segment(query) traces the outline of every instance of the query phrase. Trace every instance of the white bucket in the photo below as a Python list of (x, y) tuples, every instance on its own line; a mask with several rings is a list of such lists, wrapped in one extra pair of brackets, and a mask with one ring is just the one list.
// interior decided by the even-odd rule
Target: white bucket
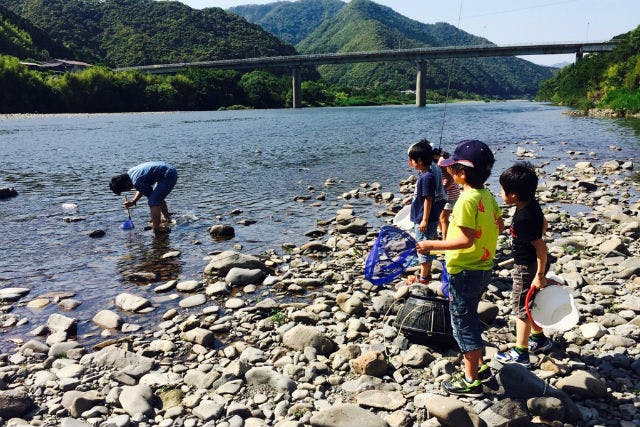
[(537, 292), (534, 297), (533, 306), (530, 310), (531, 317), (536, 324), (544, 329), (549, 329), (560, 332), (566, 331), (572, 328), (578, 323), (579, 317), (579, 313), (572, 294), (567, 286), (555, 285), (549, 285)]
[(413, 229), (414, 224), (410, 219), (410, 213), (411, 209), (410, 205), (405, 205), (395, 216), (393, 220), (393, 225), (403, 230), (407, 231)]

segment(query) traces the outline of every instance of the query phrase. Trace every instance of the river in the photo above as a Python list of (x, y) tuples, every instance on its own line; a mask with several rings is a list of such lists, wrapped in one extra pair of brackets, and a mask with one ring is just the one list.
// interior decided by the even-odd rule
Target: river
[[(258, 254), (272, 248), (280, 254), (283, 241), (300, 245), (309, 239), (303, 233), (315, 228), (317, 219), (330, 219), (338, 208), (348, 202), (376, 228), (382, 224), (370, 199), (344, 200), (339, 196), (365, 182), (380, 182), (384, 191), (398, 192), (398, 182), (408, 176), (406, 149), (423, 136), (438, 145), (442, 128), (442, 146), (451, 151), (458, 140), (472, 138), (483, 140), (495, 150), (497, 161), (490, 187), (497, 193), (495, 177), (515, 159), (518, 146), (535, 151), (534, 164), (553, 166), (587, 159), (597, 164), (614, 158), (637, 160), (640, 146), (639, 121), (570, 117), (557, 107), (525, 101), (442, 104), (419, 108), (404, 106), (121, 114), (0, 116), (0, 187), (15, 187), (20, 196), (0, 202), (0, 287), (28, 287), (32, 291), (10, 312), (29, 319), (27, 324), (0, 329), (0, 351), (14, 348), (8, 338), (21, 338), (55, 312), (78, 318), (82, 340), (93, 341), (100, 332), (90, 321), (97, 310), (114, 307), (114, 296), (125, 291), (154, 299), (153, 287), (169, 279), (201, 279), (207, 253), (243, 246), (242, 252)], [(151, 160), (166, 160), (179, 170), (178, 184), (166, 200), (178, 223), (166, 238), (157, 239), (143, 229), (150, 216), (144, 198), (132, 212), (135, 230), (122, 232), (118, 226), (127, 218), (120, 198), (109, 192), (109, 179), (136, 164)], [(27, 301), (51, 292), (71, 292), (82, 305), (63, 313), (55, 303), (34, 311), (25, 307)], [(122, 315), (127, 322), (150, 327), (168, 308), (177, 307), (177, 301), (154, 300), (159, 309), (150, 315)], [(237, 237), (227, 242), (214, 242), (208, 234), (209, 226), (221, 223), (234, 225)], [(127, 278), (130, 272), (151, 271), (158, 273), (158, 281), (145, 286)], [(160, 257), (170, 250), (180, 250), (181, 257), (166, 260)], [(92, 239), (87, 233), (98, 229), (106, 231), (104, 238)], [(69, 202), (78, 205), (74, 213), (62, 208)], [(336, 178), (336, 186), (324, 187), (327, 178)], [(235, 224), (244, 219), (257, 221), (251, 226)], [(300, 195), (311, 196), (310, 201), (293, 201)], [(322, 191), (328, 194), (323, 202), (315, 199)], [(82, 221), (65, 222), (70, 215)], [(230, 215), (235, 208), (242, 211), (239, 215)]]

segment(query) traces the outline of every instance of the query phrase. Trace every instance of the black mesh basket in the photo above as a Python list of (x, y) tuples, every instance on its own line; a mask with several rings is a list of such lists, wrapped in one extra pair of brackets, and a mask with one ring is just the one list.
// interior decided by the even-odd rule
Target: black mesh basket
[(452, 342), (453, 338), (448, 300), (437, 296), (419, 295), (411, 295), (406, 301), (397, 315), (394, 324), (402, 334), (410, 338), (425, 341)]

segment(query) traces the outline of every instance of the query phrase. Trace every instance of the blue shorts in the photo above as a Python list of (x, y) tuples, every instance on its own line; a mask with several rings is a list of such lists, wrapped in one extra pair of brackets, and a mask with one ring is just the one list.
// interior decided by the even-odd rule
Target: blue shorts
[[(421, 232), (419, 228), (419, 224), (414, 224), (414, 228), (415, 238), (417, 242), (425, 240), (432, 240), (435, 238), (438, 226), (438, 222), (428, 222), (426, 232)], [(429, 254), (418, 254), (418, 262), (421, 264), (426, 262), (435, 260), (437, 256)]]
[(177, 181), (177, 173), (176, 169), (172, 168), (167, 171), (162, 179), (158, 181), (155, 187), (151, 193), (148, 198), (148, 206), (160, 206), (171, 191), (174, 187)]
[(450, 306), (451, 321), (454, 337), (462, 352), (465, 353), (475, 350), (484, 348), (484, 343), (481, 336), (482, 330), (482, 326), (477, 311), (480, 299), (490, 281), (492, 272), (491, 270), (464, 270), (456, 274), (449, 275), (449, 289), (451, 297)]

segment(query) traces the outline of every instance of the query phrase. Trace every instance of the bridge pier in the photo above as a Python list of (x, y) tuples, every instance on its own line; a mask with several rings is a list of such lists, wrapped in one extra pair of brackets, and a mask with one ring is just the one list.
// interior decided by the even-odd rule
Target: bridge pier
[(426, 61), (422, 60), (418, 60), (416, 63), (417, 72), (416, 83), (416, 107), (424, 107), (426, 104), (426, 78), (427, 66)]
[(580, 61), (583, 57), (583, 53), (582, 48), (579, 48), (576, 52), (576, 63)]
[(301, 78), (301, 72), (299, 67), (292, 67), (292, 108), (301, 108), (302, 106)]

